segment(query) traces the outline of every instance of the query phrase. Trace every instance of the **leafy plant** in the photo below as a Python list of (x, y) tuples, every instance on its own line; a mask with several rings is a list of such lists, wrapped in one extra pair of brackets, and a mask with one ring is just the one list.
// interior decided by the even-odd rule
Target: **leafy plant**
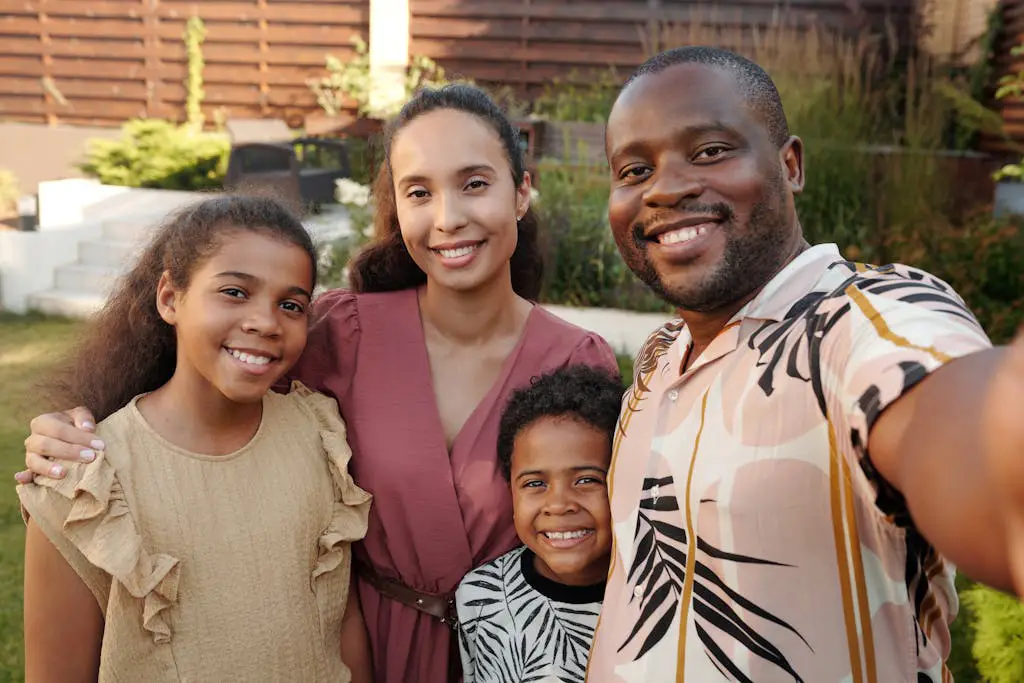
[[(995, 95), (996, 99), (1015, 98), (1019, 99), (1024, 93), (1024, 69), (1015, 73), (1005, 75), (999, 79)], [(1020, 179), (1024, 170), (1024, 162), (1005, 165), (994, 174), (996, 181), (1008, 178)], [(1024, 54), (1024, 43), (1011, 49), (1011, 54), (1016, 57)]]
[(614, 68), (610, 68), (605, 71), (584, 75), (573, 69), (566, 78), (556, 78), (544, 87), (542, 94), (534, 101), (533, 114), (538, 117), (553, 121), (602, 123), (606, 121), (622, 82)]
[(326, 76), (307, 80), (307, 84), (316, 96), (318, 104), (328, 115), (335, 116), (343, 110), (347, 101), (355, 101), (359, 115), (380, 118), (387, 118), (395, 115), (400, 107), (421, 87), (436, 87), (448, 82), (444, 70), (430, 58), (420, 55), (413, 56), (406, 71), (404, 86), (404, 99), (384, 107), (376, 106), (372, 101), (373, 78), (371, 72), (368, 45), (361, 37), (357, 36), (352, 39), (356, 56), (346, 62), (329, 53), (325, 58)]
[(186, 115), (188, 124), (197, 129), (202, 129), (204, 122), (204, 117), (201, 107), (205, 94), (203, 87), (203, 71), (205, 67), (205, 63), (202, 51), (202, 45), (206, 37), (207, 33), (204, 23), (200, 17), (192, 16), (187, 23), (184, 38), (186, 48), (188, 68), (185, 84), (186, 88)]
[(336, 180), (336, 200), (347, 209), (350, 225), (350, 232), (324, 245), (320, 250), (318, 273), (318, 279), (323, 287), (347, 287), (347, 268), (352, 256), (368, 243), (372, 235), (372, 226), (374, 207), (369, 186), (348, 178)]
[(226, 169), (230, 145), (229, 139), (222, 134), (201, 132), (189, 125), (178, 125), (162, 119), (134, 119), (123, 125), (121, 138), (115, 140), (101, 139), (88, 139), (85, 161), (78, 166), (87, 175), (98, 178), (104, 184), (138, 187), (183, 190), (197, 190), (221, 186)]
[(975, 615), (975, 637), (972, 650), (978, 663), (978, 671), (988, 683), (1019, 683), (1024, 669), (1024, 605), (1016, 598), (982, 586), (974, 586), (963, 593), (962, 599)]
[(539, 219), (545, 251), (546, 276), (542, 294), (543, 301), (576, 306), (597, 306), (648, 311), (668, 310), (667, 306), (638, 281), (624, 263), (613, 240), (607, 220), (608, 183), (606, 170), (598, 166), (586, 166), (545, 159), (539, 165), (540, 191), (534, 207)]

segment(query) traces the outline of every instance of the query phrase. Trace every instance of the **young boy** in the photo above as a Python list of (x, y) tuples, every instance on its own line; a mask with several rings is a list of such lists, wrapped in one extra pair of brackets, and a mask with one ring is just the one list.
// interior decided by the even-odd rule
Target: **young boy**
[(582, 683), (604, 591), (611, 550), (610, 513), (606, 481), (623, 389), (619, 378), (587, 366), (572, 366), (545, 375), (513, 394), (499, 424), (498, 459), (511, 486), (516, 532), (525, 545), (467, 574), (456, 593), (464, 683), (517, 683), (531, 679), (548, 683)]

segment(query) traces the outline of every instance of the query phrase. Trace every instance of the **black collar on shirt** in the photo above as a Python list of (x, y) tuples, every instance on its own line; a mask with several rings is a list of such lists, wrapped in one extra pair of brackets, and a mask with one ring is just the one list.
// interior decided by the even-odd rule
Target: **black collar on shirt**
[(572, 586), (557, 582), (543, 576), (536, 570), (534, 562), (535, 554), (526, 546), (520, 558), (521, 568), (524, 578), (529, 585), (547, 598), (557, 602), (572, 604), (600, 603), (603, 599), (605, 588), (605, 582), (584, 586)]

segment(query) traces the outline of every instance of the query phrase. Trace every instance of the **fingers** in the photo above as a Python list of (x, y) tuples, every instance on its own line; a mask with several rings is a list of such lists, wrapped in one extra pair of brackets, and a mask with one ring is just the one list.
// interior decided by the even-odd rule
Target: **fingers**
[(66, 472), (65, 466), (54, 462), (36, 453), (30, 451), (26, 453), (26, 466), (28, 469), (30, 482), (33, 475), (54, 478), (62, 478)]
[(90, 462), (96, 458), (96, 452), (105, 449), (105, 444), (92, 431), (86, 431), (75, 426), (74, 419), (70, 415), (58, 413), (39, 416), (32, 421), (31, 426), (32, 433), (25, 441), (25, 450), (51, 459)]
[(28, 484), (34, 482), (34, 474), (29, 470), (25, 470), (15, 474), (14, 477), (17, 483), (22, 484)]
[(91, 412), (85, 408), (80, 406), (64, 413), (73, 420), (73, 424), (80, 429), (91, 432), (95, 430), (95, 420)]

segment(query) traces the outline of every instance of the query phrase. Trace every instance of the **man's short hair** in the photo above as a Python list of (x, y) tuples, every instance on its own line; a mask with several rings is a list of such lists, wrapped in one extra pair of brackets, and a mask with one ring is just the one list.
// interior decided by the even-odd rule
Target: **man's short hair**
[(762, 119), (774, 144), (781, 148), (790, 137), (789, 128), (780, 95), (772, 79), (763, 68), (748, 59), (727, 50), (703, 46), (687, 46), (667, 50), (648, 59), (631, 75), (624, 85), (620, 94), (635, 80), (645, 75), (658, 74), (675, 65), (688, 64), (700, 64), (728, 71), (733, 77), (748, 106)]

